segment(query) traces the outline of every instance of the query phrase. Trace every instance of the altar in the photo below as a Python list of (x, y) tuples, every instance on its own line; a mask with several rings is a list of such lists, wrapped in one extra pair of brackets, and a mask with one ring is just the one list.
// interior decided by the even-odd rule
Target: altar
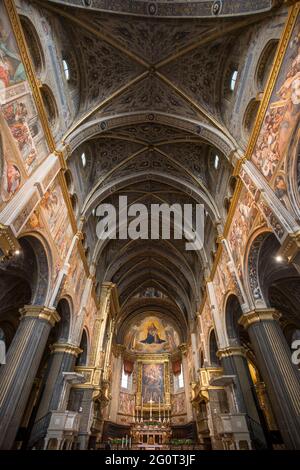
[(171, 432), (170, 423), (157, 421), (158, 422), (141, 422), (133, 423), (131, 430), (131, 437), (133, 446), (139, 448), (139, 449), (152, 450), (166, 449), (168, 445), (171, 436)]
[(131, 440), (133, 445), (140, 449), (150, 450), (158, 449), (166, 449), (171, 437), (171, 425), (170, 414), (171, 410), (170, 397), (170, 388), (169, 365), (168, 357), (165, 355), (156, 355), (156, 357), (139, 357), (138, 362), (138, 376), (137, 391), (135, 403), (133, 421), (131, 427)]

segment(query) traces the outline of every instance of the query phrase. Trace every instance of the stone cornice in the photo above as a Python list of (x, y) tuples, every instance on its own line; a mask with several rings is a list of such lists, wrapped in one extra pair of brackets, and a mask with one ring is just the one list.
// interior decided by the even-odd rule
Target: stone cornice
[(52, 354), (57, 353), (63, 353), (73, 355), (77, 357), (77, 356), (83, 352), (83, 350), (77, 346), (69, 343), (56, 343), (50, 346), (51, 352)]
[(230, 346), (225, 348), (224, 348), (217, 351), (217, 356), (219, 359), (228, 357), (233, 356), (241, 356), (246, 357), (246, 350), (241, 346)]

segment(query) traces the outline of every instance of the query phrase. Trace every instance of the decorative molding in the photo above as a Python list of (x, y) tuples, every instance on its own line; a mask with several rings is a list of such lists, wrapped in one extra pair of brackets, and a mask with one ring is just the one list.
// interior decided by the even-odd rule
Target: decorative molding
[(149, 0), (132, 0), (130, 1), (118, 0), (111, 2), (104, 0), (96, 0), (83, 2), (82, 0), (51, 0), (51, 3), (76, 7), (80, 9), (85, 8), (94, 11), (108, 12), (116, 14), (125, 14), (149, 18), (212, 18), (217, 17), (234, 18), (238, 16), (251, 16), (271, 11), (277, 4), (277, 0), (261, 0), (258, 2), (254, 0), (204, 0), (178, 0), (174, 1), (156, 0), (153, 1)]
[[(56, 145), (48, 121), (47, 115), (40, 90), (41, 86), (40, 81), (37, 79), (26, 42), (23, 31), (14, 1), (15, 0), (4, 0), (5, 5), (13, 30), (20, 53), (21, 58), (27, 75), (28, 81), (31, 87), (34, 99), (37, 107), (38, 113), (48, 146), (50, 152), (58, 157), (62, 170), (66, 170), (66, 165), (64, 155), (69, 152), (69, 147), (65, 146), (60, 149), (56, 149)], [(61, 171), (60, 176), (60, 183), (65, 199), (69, 214), (70, 220), (74, 233), (77, 233), (76, 221), (70, 200), (64, 175)], [(79, 251), (87, 276), (89, 275), (89, 270), (87, 261), (83, 249)]]
[(282, 256), (283, 258), (288, 260), (288, 262), (293, 262), (297, 255), (298, 255), (300, 248), (300, 231), (296, 231), (298, 232), (288, 234), (284, 240), (278, 252), (278, 255)]
[(17, 239), (14, 235), (10, 226), (4, 225), (0, 223), (0, 262), (4, 259), (10, 258), (14, 255), (18, 256), (18, 252), (22, 249), (21, 248)]
[(45, 136), (50, 152), (55, 152), (55, 142), (49, 125), (47, 116), (41, 94), (40, 89), (40, 84), (36, 76), (31, 60), (30, 55), (16, 8), (14, 0), (4, 0), (4, 1), (13, 30), (20, 52), (21, 57), (27, 76), (29, 83), (30, 83), (34, 98), (45, 135)]
[(263, 309), (255, 309), (249, 312), (243, 314), (239, 320), (238, 323), (246, 329), (247, 329), (252, 325), (256, 323), (268, 321), (277, 321), (281, 318), (281, 313), (276, 310), (272, 308), (266, 308), (268, 309), (261, 308)]
[(51, 354), (60, 353), (61, 353), (73, 355), (77, 357), (77, 356), (83, 352), (83, 350), (77, 346), (69, 343), (57, 343), (50, 345)]
[(225, 348), (224, 348), (217, 351), (217, 357), (220, 359), (233, 356), (241, 356), (246, 357), (246, 352), (245, 348), (237, 346), (230, 346)]
[(55, 309), (52, 309), (44, 306), (32, 305), (25, 305), (24, 307), (19, 310), (21, 315), (21, 319), (29, 317), (47, 321), (52, 327), (56, 324), (55, 323), (60, 321), (60, 316)]

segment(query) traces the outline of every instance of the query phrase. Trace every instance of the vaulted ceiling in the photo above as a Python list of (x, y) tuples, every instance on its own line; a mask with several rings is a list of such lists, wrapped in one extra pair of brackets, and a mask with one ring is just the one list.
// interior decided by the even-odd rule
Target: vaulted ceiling
[[(234, 109), (235, 101), (226, 97), (230, 72), (239, 65), (239, 59), (248, 48), (249, 38), (255, 28), (272, 16), (275, 2), (269, 0), (251, 1), (202, 1), (88, 0), (46, 1), (38, 2), (44, 11), (58, 19), (73, 48), (65, 54), (71, 64), (77, 64), (79, 99), (78, 113), (64, 139), (72, 151), (68, 164), (73, 176), (80, 208), (78, 216), (85, 218), (86, 244), (90, 250), (89, 260), (95, 263), (97, 282), (110, 281), (117, 283), (123, 312), (134, 311), (142, 305), (138, 293), (149, 287), (154, 287), (164, 294), (162, 298), (150, 301), (163, 311), (164, 300), (172, 315), (180, 316), (184, 325), (193, 319), (202, 297), (204, 280), (212, 263), (217, 238), (226, 220), (224, 200), (232, 195), (231, 179), (237, 156), (241, 149), (239, 135), (233, 131), (231, 113), (224, 113), (224, 100), (227, 99), (226, 108)], [(148, 205), (152, 203), (204, 203), (206, 209), (205, 246), (201, 251), (185, 251), (185, 240), (97, 240), (95, 232), (96, 218), (91, 214), (100, 202), (116, 202), (120, 194), (128, 196), (128, 205), (138, 202)], [(87, 165), (83, 169), (79, 158), (83, 151), (87, 157)], [(219, 168), (214, 168), (215, 155), (220, 156)]]

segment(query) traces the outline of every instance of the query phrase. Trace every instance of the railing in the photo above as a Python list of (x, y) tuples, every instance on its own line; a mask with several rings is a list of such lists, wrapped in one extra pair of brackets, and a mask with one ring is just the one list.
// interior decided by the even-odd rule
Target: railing
[(78, 432), (79, 428), (80, 421), (80, 417), (79, 413), (72, 411), (65, 411), (61, 412), (57, 411), (53, 411), (51, 414), (51, 419), (48, 428), (48, 432), (59, 431)]

